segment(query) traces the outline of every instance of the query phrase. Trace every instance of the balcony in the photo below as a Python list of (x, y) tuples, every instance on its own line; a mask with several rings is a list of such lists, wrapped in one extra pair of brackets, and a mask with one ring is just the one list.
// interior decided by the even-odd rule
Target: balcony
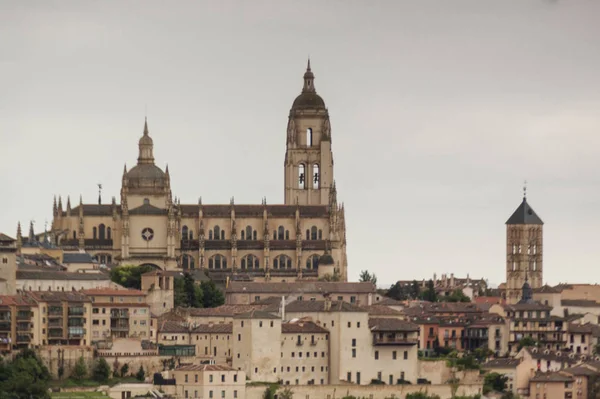
[(27, 343), (31, 342), (31, 336), (29, 335), (17, 335), (16, 343)]
[(73, 339), (82, 338), (85, 336), (86, 330), (82, 328), (78, 327), (70, 327), (68, 333), (68, 335), (69, 339)]
[(31, 324), (27, 322), (21, 322), (17, 324), (17, 331), (20, 332), (26, 332), (31, 331)]
[(299, 340), (297, 341), (296, 342), (296, 346), (303, 346), (304, 342)]
[(62, 328), (60, 329), (50, 329), (48, 332), (48, 337), (51, 338), (63, 338), (63, 332)]
[(54, 317), (62, 317), (63, 315), (63, 310), (62, 306), (49, 306), (48, 311), (48, 316), (49, 318)]
[(125, 332), (129, 331), (129, 324), (112, 324), (111, 322), (111, 330), (114, 331), (125, 331)]
[(4, 311), (0, 311), (0, 321), (10, 321), (11, 319), (11, 312), (6, 310), (2, 310)]
[(63, 322), (62, 318), (54, 318), (56, 319), (49, 320), (48, 323), (48, 327), (51, 328), (55, 327), (62, 328), (63, 326)]
[(9, 322), (4, 321), (0, 322), (0, 331), (11, 331), (11, 323)]
[(112, 311), (111, 309), (111, 319), (127, 319), (129, 318), (129, 314), (128, 309), (123, 309), (117, 310), (113, 309)]
[(84, 315), (85, 311), (86, 310), (82, 307), (69, 307), (68, 312), (69, 317), (80, 317)]
[(317, 345), (317, 341), (310, 341), (310, 346), (316, 346)]
[(32, 313), (29, 311), (20, 311), (18, 312), (17, 313), (17, 317), (16, 315), (17, 320), (30, 320), (32, 316)]
[(382, 337), (375, 335), (373, 337), (373, 345), (417, 345), (417, 338), (394, 337), (386, 336)]

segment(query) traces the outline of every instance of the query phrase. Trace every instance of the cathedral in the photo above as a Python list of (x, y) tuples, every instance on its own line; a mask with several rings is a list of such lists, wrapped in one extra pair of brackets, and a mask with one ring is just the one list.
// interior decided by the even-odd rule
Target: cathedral
[(68, 196), (64, 209), (62, 198), (55, 199), (53, 207), (52, 235), (56, 245), (65, 250), (84, 250), (94, 256), (101, 264), (150, 265), (163, 270), (204, 269), (215, 279), (246, 278), (261, 281), (285, 281), (330, 278), (347, 281), (346, 232), (344, 206), (338, 203), (333, 171), (332, 139), (329, 115), (323, 99), (317, 94), (309, 61), (303, 80), (303, 88), (292, 104), (288, 119), (284, 173), (284, 204), (271, 205), (264, 198), (261, 204), (236, 204), (233, 197), (229, 204), (203, 204), (200, 196), (197, 204), (185, 204), (173, 196), (168, 165), (164, 171), (155, 164), (153, 141), (146, 120), (139, 144), (138, 164), (123, 173), (119, 204), (114, 196), (110, 204), (103, 204), (99, 196), (98, 203), (86, 204), (81, 201), (73, 207)]

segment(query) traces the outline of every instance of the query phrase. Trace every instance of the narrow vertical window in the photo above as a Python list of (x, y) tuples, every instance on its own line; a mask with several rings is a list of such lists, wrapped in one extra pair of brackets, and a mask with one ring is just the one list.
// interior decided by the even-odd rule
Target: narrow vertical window
[(308, 147), (312, 147), (313, 143), (313, 135), (312, 128), (308, 128), (306, 132), (306, 142)]
[(188, 227), (183, 225), (181, 235), (182, 236), (182, 240), (188, 240)]
[(284, 240), (284, 228), (283, 226), (279, 226), (278, 229), (278, 240)]
[(100, 224), (98, 227), (98, 232), (99, 238), (100, 240), (104, 240), (106, 238), (105, 235), (105, 226), (104, 224)]
[(320, 185), (320, 175), (319, 166), (318, 164), (314, 164), (313, 167), (313, 188), (315, 189), (319, 189)]
[(220, 236), (220, 228), (219, 226), (215, 226), (213, 230), (214, 230), (214, 238), (215, 240), (219, 240)]
[(306, 172), (305, 168), (306, 169), (304, 164), (300, 164), (298, 167), (298, 180), (299, 188), (301, 189), (305, 189), (306, 185), (305, 182)]
[(247, 226), (246, 229), (246, 238), (247, 240), (251, 240), (252, 238), (252, 228), (251, 226)]
[(110, 240), (112, 239), (112, 232), (110, 227), (107, 227), (107, 239)]
[(93, 239), (97, 239), (97, 228), (95, 227), (93, 227)]

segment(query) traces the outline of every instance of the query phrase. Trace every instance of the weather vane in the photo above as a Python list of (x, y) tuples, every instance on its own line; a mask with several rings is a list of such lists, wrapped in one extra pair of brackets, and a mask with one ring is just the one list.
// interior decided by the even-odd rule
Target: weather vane
[(99, 183), (97, 185), (98, 187), (99, 193), (98, 202), (100, 206), (101, 203), (101, 197), (102, 185), (103, 184)]
[(527, 189), (527, 182), (525, 179), (523, 187), (523, 195), (524, 199), (526, 199)]

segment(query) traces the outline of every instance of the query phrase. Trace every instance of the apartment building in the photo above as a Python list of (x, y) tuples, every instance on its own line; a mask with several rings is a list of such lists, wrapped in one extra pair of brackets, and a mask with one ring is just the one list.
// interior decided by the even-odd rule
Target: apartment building
[(329, 346), (329, 331), (308, 319), (295, 319), (288, 322), (282, 323), (281, 346), (281, 355), (280, 378), (284, 384), (304, 385), (329, 384), (329, 363), (330, 359)]
[(91, 326), (92, 304), (90, 299), (82, 293), (78, 292), (36, 291), (27, 291), (25, 295), (35, 301), (37, 309), (33, 308), (34, 325), (39, 334), (34, 334), (32, 343), (39, 345), (71, 345), (86, 346), (91, 344)]
[(241, 399), (245, 398), (246, 376), (244, 371), (234, 369), (228, 366), (222, 365), (186, 365), (173, 370), (173, 375), (176, 381), (177, 397), (183, 398), (224, 399)]
[(592, 355), (600, 337), (600, 325), (589, 323), (576, 323), (568, 323), (567, 326), (566, 336), (567, 340), (565, 346), (572, 352), (578, 354)]
[(190, 337), (190, 344), (196, 345), (196, 352), (198, 358), (205, 359), (209, 359), (214, 360), (216, 364), (231, 364), (232, 358), (232, 346), (233, 322), (229, 323), (210, 323), (197, 325), (191, 330)]
[(547, 373), (539, 372), (529, 380), (529, 397), (537, 399), (566, 399), (577, 398), (576, 391), (575, 378), (569, 374), (558, 372), (551, 372)]
[(36, 307), (36, 303), (32, 299), (18, 295), (12, 295), (10, 296), (0, 296), (0, 353), (5, 354), (9, 353), (14, 349), (21, 349), (28, 348), (33, 341), (34, 335), (34, 327), (33, 312), (32, 308)]
[(99, 288), (80, 291), (89, 297), (92, 303), (92, 319), (91, 336), (93, 341), (104, 340), (114, 338), (127, 338), (131, 337), (135, 338), (146, 339), (150, 339), (150, 307), (146, 302), (146, 296), (145, 292), (138, 290)]

